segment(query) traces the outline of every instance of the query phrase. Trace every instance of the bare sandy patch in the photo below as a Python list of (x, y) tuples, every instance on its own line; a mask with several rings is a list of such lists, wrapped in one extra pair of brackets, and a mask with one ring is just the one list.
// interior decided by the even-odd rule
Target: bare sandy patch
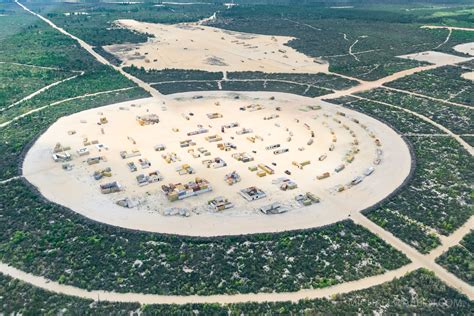
[[(192, 98), (196, 93), (179, 94), (159, 101), (151, 98), (97, 108), (61, 118), (42, 135), (27, 154), (23, 167), (24, 175), (47, 198), (94, 220), (117, 226), (148, 231), (186, 235), (211, 236), (271, 232), (315, 227), (339, 221), (382, 200), (403, 182), (410, 170), (411, 158), (406, 144), (397, 133), (384, 124), (363, 114), (309, 98), (279, 93), (244, 93), (236, 100), (233, 93), (209, 92), (199, 99)], [(213, 191), (173, 202), (167, 199), (161, 187), (172, 183), (187, 183), (197, 177), (208, 180)], [(62, 164), (52, 160), (53, 149), (58, 142), (70, 147), (72, 171), (62, 170)], [(265, 192), (266, 198), (249, 202), (240, 195), (238, 191), (254, 185)], [(221, 195), (235, 205), (232, 209), (221, 211), (208, 209), (207, 202)], [(136, 177), (157, 170), (165, 177), (162, 181), (139, 187)], [(306, 207), (296, 201), (295, 196), (309, 192), (320, 198), (320, 202)], [(117, 181), (124, 190), (111, 194), (100, 194), (99, 185)], [(277, 202), (286, 209), (286, 213), (266, 215), (258, 209)], [(135, 117), (157, 113), (161, 121), (157, 124), (141, 126)], [(83, 141), (85, 137), (105, 146), (88, 145), (89, 156), (79, 156), (77, 151), (84, 146)], [(274, 172), (260, 177), (248, 167), (264, 164)], [(219, 157), (228, 164), (221, 168), (207, 167), (203, 161)], [(241, 181), (232, 185), (226, 183), (223, 177), (235, 170), (241, 176)], [(292, 179), (298, 187), (292, 190), (280, 190), (280, 178)], [(111, 168), (111, 177), (95, 180), (92, 173), (107, 168)], [(172, 208), (185, 209), (189, 216), (167, 216), (166, 211)], [(194, 168), (195, 174), (179, 175), (177, 171), (184, 163)], [(175, 153), (180, 159), (177, 163), (166, 163), (161, 154)], [(244, 152), (255, 159), (246, 163), (235, 159), (232, 155)], [(119, 152), (124, 151), (140, 150), (140, 156), (122, 159)], [(117, 201), (126, 198), (134, 201), (135, 207), (127, 208), (117, 205)], [(233, 143), (238, 149), (220, 150), (217, 143)], [(210, 152), (209, 156), (192, 157), (200, 146)], [(106, 157), (99, 164), (87, 165), (87, 158)], [(206, 133), (190, 136), (186, 134), (201, 127), (210, 130)], [(239, 108), (258, 103), (262, 108), (253, 112)], [(147, 159), (151, 164), (150, 168), (142, 169), (138, 159)], [(197, 144), (181, 148), (180, 141), (190, 139)], [(222, 141), (210, 142), (205, 139), (211, 135), (220, 135)], [(220, 126), (238, 122), (238, 127), (225, 129), (223, 134)], [(157, 144), (165, 144), (165, 151), (154, 151)], [(138, 170), (132, 173), (127, 165), (134, 162)], [(251, 133), (243, 134), (236, 133), (243, 128), (252, 129)], [(108, 123), (101, 125), (97, 124), (101, 117), (107, 117)], [(276, 149), (288, 149), (288, 153), (274, 154)], [(293, 162), (302, 164), (306, 161), (311, 162), (299, 169)], [(222, 114), (212, 120), (207, 116), (212, 113)], [(316, 177), (329, 172), (329, 177), (321, 180)], [(374, 168), (373, 174), (365, 175), (368, 168)], [(281, 146), (270, 150), (266, 147), (277, 144)], [(352, 153), (355, 159), (351, 162), (347, 159)], [(361, 182), (351, 184), (358, 176)], [(374, 139), (379, 139), (381, 146), (376, 144)], [(336, 171), (343, 164), (345, 169)], [(376, 164), (377, 157), (382, 159)]]
[(469, 55), (474, 56), (474, 42), (469, 42), (471, 43), (466, 43), (457, 45), (453, 47), (453, 49), (459, 52)]
[(469, 72), (471, 73), (465, 73), (460, 76), (465, 79), (472, 80), (474, 81), (474, 72)]
[(168, 68), (185, 69), (194, 69), (208, 71), (247, 71), (311, 73), (327, 72), (328, 64), (323, 61), (309, 57), (285, 45), (294, 37), (273, 36), (236, 32), (200, 25), (196, 23), (184, 23), (171, 25), (140, 22), (133, 20), (119, 20), (115, 21), (119, 26), (143, 33), (150, 33), (156, 36), (145, 43), (137, 44), (125, 44), (105, 46), (106, 50), (114, 54), (123, 61), (123, 65), (133, 65), (150, 69), (164, 69)]
[(412, 54), (397, 56), (400, 58), (402, 58), (426, 62), (440, 66), (463, 62), (470, 59), (453, 55), (434, 51), (425, 51), (421, 52)]
[(427, 25), (423, 25), (425, 26), (421, 26), (421, 28), (430, 29), (447, 29), (463, 31), (474, 31), (474, 28), (457, 27), (447, 26), (441, 26)]

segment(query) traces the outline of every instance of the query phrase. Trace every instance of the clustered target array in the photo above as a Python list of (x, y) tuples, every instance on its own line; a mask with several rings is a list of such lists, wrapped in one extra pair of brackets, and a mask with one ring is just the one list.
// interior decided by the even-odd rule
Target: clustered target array
[[(189, 156), (184, 157), (178, 153), (168, 149), (170, 144), (159, 143), (153, 146), (154, 151), (159, 153), (161, 161), (152, 163), (148, 158), (143, 156), (135, 140), (131, 137), (126, 137), (135, 148), (126, 149), (119, 152), (130, 173), (134, 174), (137, 186), (141, 187), (158, 183), (163, 183), (167, 180), (158, 169), (172, 166), (178, 176), (193, 176), (192, 180), (182, 181), (171, 179), (169, 183), (160, 185), (161, 192), (169, 202), (173, 202), (212, 192), (214, 185), (224, 185), (233, 186), (241, 182), (243, 178), (242, 169), (258, 178), (271, 177), (271, 183), (276, 185), (282, 191), (291, 191), (298, 188), (297, 182), (290, 178), (293, 168), (306, 171), (311, 168), (311, 159), (292, 160), (287, 162), (287, 168), (280, 174), (275, 170), (276, 162), (258, 162), (259, 156), (256, 150), (248, 151), (238, 146), (235, 140), (241, 138), (247, 140), (250, 148), (252, 144), (260, 144), (264, 151), (269, 152), (276, 156), (284, 155), (291, 150), (289, 145), (297, 137), (291, 129), (281, 127), (281, 107), (276, 106), (270, 112), (260, 116), (263, 121), (274, 121), (274, 127), (284, 129), (285, 138), (278, 143), (270, 136), (271, 143), (264, 135), (255, 133), (252, 127), (242, 126), (238, 120), (226, 121), (224, 115), (218, 111), (206, 113), (206, 117), (193, 129), (185, 133), (187, 138), (178, 141), (179, 148), (185, 149)], [(370, 176), (381, 162), (383, 153), (381, 142), (371, 130), (357, 119), (349, 117), (340, 110), (334, 115), (326, 113), (315, 115), (322, 107), (315, 105), (307, 105), (299, 108), (301, 112), (308, 113), (308, 118), (323, 118), (322, 126), (330, 131), (331, 140), (326, 152), (320, 154), (315, 161), (323, 163), (327, 158), (329, 153), (335, 150), (338, 140), (334, 125), (346, 130), (352, 138), (349, 148), (341, 159), (341, 163), (332, 170), (328, 170), (314, 176), (315, 181), (321, 181), (341, 172), (355, 160), (360, 151), (357, 133), (345, 122), (349, 121), (365, 130), (376, 146), (376, 150), (373, 162), (363, 172), (346, 183), (335, 186), (332, 191), (341, 192), (361, 183), (365, 177)], [(108, 147), (98, 141), (83, 137), (83, 146), (71, 154), (71, 148), (58, 143), (53, 150), (53, 159), (61, 163), (64, 170), (72, 170), (74, 166), (71, 162), (75, 156), (79, 158), (87, 158), (83, 162), (92, 169), (91, 176), (97, 181), (109, 180), (98, 185), (100, 192), (104, 194), (111, 194), (127, 190), (118, 181), (112, 179), (114, 172), (107, 164)], [(318, 134), (308, 119), (295, 118), (293, 122), (303, 126), (307, 133), (307, 140), (296, 149), (301, 152), (301, 157), (305, 156), (304, 151), (314, 145)], [(256, 185), (236, 189), (239, 195), (248, 202), (267, 198), (267, 193)], [(233, 207), (234, 203), (224, 196), (216, 196), (207, 201), (209, 208), (215, 211), (222, 211)], [(321, 199), (311, 191), (294, 193), (294, 200), (303, 206), (319, 203)], [(160, 124), (160, 117), (153, 112), (134, 117), (138, 124), (143, 127)], [(206, 173), (221, 168), (230, 169), (222, 178), (222, 183), (211, 183), (206, 178)], [(278, 203), (273, 202), (258, 209), (265, 214), (275, 214), (285, 212), (289, 210)], [(267, 107), (259, 104), (250, 104), (238, 108), (242, 112), (248, 112), (256, 115)], [(110, 120), (100, 112), (100, 116), (97, 122), (103, 135)], [(126, 198), (115, 201), (120, 205), (126, 207), (134, 207), (130, 199)], [(193, 165), (200, 163), (207, 171), (198, 175)], [(187, 121), (192, 121), (195, 115), (192, 111), (181, 115)], [(229, 168), (232, 164), (245, 164), (247, 168), (236, 170)], [(181, 133), (182, 123), (172, 128), (172, 133)], [(233, 163), (220, 155), (212, 155), (216, 151), (229, 156)], [(68, 135), (75, 135), (77, 131), (69, 130)], [(214, 106), (221, 106), (217, 101)], [(97, 156), (90, 154), (97, 151)]]

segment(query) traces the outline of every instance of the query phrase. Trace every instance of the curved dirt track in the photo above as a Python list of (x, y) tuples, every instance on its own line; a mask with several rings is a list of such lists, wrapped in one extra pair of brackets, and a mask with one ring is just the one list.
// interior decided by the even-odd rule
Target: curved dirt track
[(170, 295), (159, 295), (136, 293), (120, 293), (104, 291), (89, 291), (75, 287), (61, 284), (46, 279), (42, 277), (32, 275), (4, 264), (0, 262), (0, 272), (11, 277), (21, 280), (32, 285), (52, 292), (89, 299), (114, 302), (137, 302), (141, 304), (176, 304), (181, 305), (193, 303), (216, 303), (220, 304), (239, 303), (252, 303), (274, 302), (291, 301), (295, 302), (305, 299), (313, 299), (329, 297), (335, 294), (341, 294), (364, 289), (393, 280), (421, 267), (413, 263), (377, 276), (365, 278), (360, 280), (347, 282), (321, 289), (302, 290), (295, 292), (235, 294), (211, 295), (207, 296), (193, 295), (186, 296)]

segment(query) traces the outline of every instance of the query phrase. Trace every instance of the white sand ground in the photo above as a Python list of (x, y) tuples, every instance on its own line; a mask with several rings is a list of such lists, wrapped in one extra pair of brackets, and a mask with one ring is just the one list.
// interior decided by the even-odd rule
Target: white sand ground
[[(454, 46), (453, 49), (454, 49), (459, 52), (473, 56), (474, 56), (474, 42), (470, 42), (472, 43), (467, 43)], [(474, 81), (474, 72), (468, 72), (470, 73), (465, 73), (461, 76), (465, 79), (472, 80)]]
[(414, 60), (426, 62), (440, 66), (446, 65), (463, 62), (469, 60), (469, 58), (461, 57), (454, 55), (433, 51), (424, 51), (420, 52), (406, 55), (397, 56), (400, 58), (402, 58)]
[(469, 72), (471, 73), (466, 73), (461, 75), (461, 77), (465, 78), (463, 79), (473, 80), (474, 82), (474, 72)]
[(474, 28), (455, 27), (449, 26), (441, 26), (427, 25), (423, 25), (425, 26), (421, 26), (421, 28), (430, 29), (448, 29), (452, 30), (467, 31), (474, 31)]
[(474, 56), (474, 42), (469, 42), (471, 43), (466, 43), (457, 45), (453, 47), (453, 49), (459, 52), (473, 56)]
[(150, 69), (164, 69), (168, 68), (187, 69), (195, 69), (207, 71), (252, 71), (275, 72), (293, 72), (306, 73), (327, 72), (328, 64), (320, 60), (316, 60), (284, 45), (294, 38), (281, 36), (273, 36), (236, 32), (200, 25), (196, 23), (183, 23), (171, 25), (140, 22), (133, 20), (117, 20), (117, 25), (139, 32), (153, 34), (155, 38), (149, 38), (148, 42), (137, 44), (125, 44), (105, 46), (106, 50), (114, 54), (123, 61), (123, 65), (133, 65)]
[[(186, 93), (164, 98), (161, 102), (151, 98), (107, 106), (82, 112), (60, 119), (43, 134), (27, 154), (23, 167), (24, 176), (40, 190), (45, 197), (92, 219), (121, 227), (174, 234), (208, 236), (280, 231), (321, 226), (347, 218), (350, 214), (366, 208), (381, 200), (401, 184), (409, 173), (411, 161), (408, 148), (399, 135), (382, 123), (365, 115), (319, 101), (322, 110), (305, 112), (298, 110), (305, 105), (315, 105), (315, 100), (299, 96), (277, 93), (243, 93), (239, 100), (233, 99), (234, 93), (207, 92), (204, 99), (191, 99), (197, 93)], [(171, 203), (167, 201), (161, 190), (161, 184), (191, 181), (196, 176), (209, 180), (213, 187), (213, 192)], [(349, 119), (335, 114), (339, 109), (366, 125), (382, 142), (383, 160), (374, 173), (358, 185), (340, 193), (334, 192), (334, 187), (340, 184), (345, 185), (371, 165), (376, 155), (376, 145), (366, 130)], [(218, 169), (207, 169), (202, 164), (204, 157), (194, 158), (178, 142), (190, 138), (198, 143), (192, 148), (205, 147), (213, 154), (209, 157), (221, 157), (229, 166)], [(254, 155), (255, 162), (241, 163), (230, 156), (235, 151), (225, 152), (217, 149), (216, 143), (208, 143), (203, 137), (216, 133), (221, 134), (223, 138), (236, 144), (238, 152), (245, 151)], [(74, 151), (81, 147), (84, 135), (108, 146), (109, 150), (100, 152), (90, 145), (91, 156), (104, 155), (108, 161), (90, 167)], [(153, 146), (160, 143), (168, 145), (166, 152), (175, 151), (183, 161), (197, 170), (195, 175), (181, 176), (174, 170), (180, 163), (168, 164), (161, 158), (161, 152), (154, 152)], [(333, 120), (334, 115), (351, 128), (358, 137), (360, 151), (344, 171), (337, 174), (332, 170), (341, 163), (344, 155), (351, 147), (352, 137), (347, 130)], [(72, 147), (74, 169), (68, 172), (61, 169), (61, 163), (54, 163), (51, 157), (53, 147), (58, 142)], [(218, 214), (205, 209), (206, 202), (217, 196), (226, 196), (236, 207)], [(165, 176), (164, 181), (140, 187), (136, 184), (135, 175), (157, 169)], [(238, 194), (238, 190), (254, 185), (267, 192), (267, 198), (248, 203)], [(292, 210), (284, 214), (266, 216), (255, 209), (276, 201), (292, 206)], [(138, 163), (139, 157), (123, 160), (119, 156), (119, 151), (137, 149), (152, 163), (152, 167), (142, 171)], [(297, 182), (299, 189), (283, 192), (271, 180), (284, 176), (285, 169), (292, 172), (291, 179)], [(306, 207), (297, 207), (294, 198), (297, 193), (312, 192), (321, 198), (321, 203)], [(102, 196), (98, 184), (118, 180), (125, 188), (123, 192)], [(232, 128), (224, 134), (220, 133), (220, 125), (238, 121), (241, 127), (252, 128), (255, 133), (238, 136)], [(261, 178), (248, 170), (248, 165), (264, 163), (275, 169), (275, 174)], [(190, 217), (162, 216), (163, 209), (171, 206), (195, 209)], [(139, 126), (134, 117), (147, 113), (159, 114), (161, 123), (149, 126)], [(93, 171), (111, 166), (113, 176), (96, 182), (92, 177)], [(241, 175), (243, 181), (229, 187), (223, 180), (224, 175), (235, 170)], [(130, 209), (120, 207), (114, 203), (125, 196), (142, 203), (137, 207)], [(263, 147), (277, 143), (291, 150), (288, 154), (275, 155)], [(258, 102), (265, 106), (264, 110), (249, 113), (240, 111), (238, 107)], [(212, 127), (210, 133), (189, 137), (185, 133), (196, 129), (198, 124)], [(322, 125), (325, 120), (335, 131), (337, 138), (335, 151), (328, 151), (332, 138), (328, 127)], [(290, 164), (294, 160), (299, 161), (310, 160), (311, 164), (301, 171)], [(303, 123), (309, 124), (316, 134), (314, 145), (307, 146), (310, 135)], [(259, 134), (265, 141), (252, 144), (245, 136)], [(132, 174), (125, 165), (129, 161), (135, 161), (139, 170)], [(210, 121), (205, 114), (219, 111), (224, 117)], [(98, 127), (99, 112), (108, 117), (109, 123)], [(315, 176), (327, 171), (331, 172), (331, 178), (316, 181)], [(264, 121), (262, 117), (279, 113), (278, 119)], [(294, 133), (293, 140), (287, 144), (287, 128)], [(320, 163), (317, 158), (325, 152), (328, 158)], [(188, 122), (181, 114), (193, 112)], [(68, 130), (76, 130), (76, 135), (67, 135)], [(172, 132), (173, 127), (180, 127), (180, 133)], [(136, 142), (135, 146), (126, 137), (132, 137)], [(281, 106), (282, 112), (275, 111), (275, 106)], [(268, 100), (271, 95), (277, 96), (275, 101)], [(163, 100), (168, 110), (162, 112)], [(106, 134), (101, 134), (101, 126)], [(217, 100), (221, 106), (214, 105)], [(307, 150), (299, 151), (302, 146)]]

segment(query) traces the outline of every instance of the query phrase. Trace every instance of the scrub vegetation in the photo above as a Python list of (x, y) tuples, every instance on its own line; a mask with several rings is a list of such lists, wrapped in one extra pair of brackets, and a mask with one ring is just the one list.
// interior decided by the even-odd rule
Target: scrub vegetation
[[(367, 80), (375, 80), (393, 73), (420, 65), (420, 62), (398, 58), (396, 56), (434, 49), (445, 40), (448, 31), (443, 29), (431, 30), (419, 28), (424, 24), (440, 24), (445, 18), (429, 16), (417, 10), (410, 11), (403, 7), (359, 4), (349, 10), (307, 5), (303, 6), (293, 5), (289, 7), (269, 6), (241, 6), (220, 13), (217, 20), (211, 25), (223, 28), (238, 31), (271, 35), (278, 35), (295, 37), (288, 45), (309, 56), (329, 61), (331, 71)], [(467, 42), (474, 36), (471, 32), (454, 31), (448, 44), (441, 46), (436, 50), (457, 53), (451, 48), (457, 44)], [(452, 16), (453, 20), (463, 20), (465, 16)]]
[(253, 72), (229, 72), (224, 80), (223, 72), (210, 72), (195, 70), (182, 70), (176, 69), (154, 70), (148, 70), (132, 66), (123, 68), (124, 70), (146, 82), (152, 83), (154, 87), (164, 94), (193, 91), (225, 90), (230, 91), (270, 91), (291, 93), (310, 97), (314, 97), (328, 94), (333, 92), (333, 90), (344, 90), (356, 85), (358, 81), (343, 78), (335, 75), (321, 73), (311, 74), (275, 73)]
[(471, 285), (474, 285), (474, 231), (472, 231), (464, 237), (458, 245), (452, 247), (446, 252), (436, 259), (436, 262), (441, 265), (454, 274)]
[(416, 73), (410, 76), (388, 83), (387, 86), (390, 87), (413, 92), (429, 96), (443, 100), (455, 102), (471, 106), (474, 106), (474, 82), (468, 79), (464, 79), (462, 75), (472, 71), (456, 66), (446, 66), (432, 70)]
[(384, 88), (380, 88), (357, 94), (360, 96), (371, 100), (378, 101), (405, 108), (423, 115), (440, 124), (456, 134), (470, 134), (474, 129), (474, 109), (467, 108), (436, 101), (396, 91), (392, 91)]
[(193, 22), (210, 16), (215, 12), (224, 7), (220, 5), (165, 5), (161, 6), (152, 2), (123, 4), (113, 3), (96, 3), (45, 3), (31, 4), (30, 8), (50, 19), (59, 26), (67, 30), (72, 34), (95, 46), (101, 46), (113, 44), (128, 43), (137, 43), (146, 42), (147, 38), (153, 35), (135, 32), (122, 28), (116, 26), (113, 22), (119, 19), (134, 19), (140, 21), (154, 23), (164, 23), (171, 24), (183, 22)]
[(444, 135), (438, 136), (440, 132), (434, 127), (409, 113), (374, 102), (350, 97), (331, 101), (362, 112), (388, 123), (406, 136), (409, 141), (413, 146), (416, 163), (414, 174), (409, 183), (397, 194), (386, 201), (380, 207), (363, 212), (367, 217), (405, 242), (411, 245), (423, 253), (427, 253), (441, 243), (436, 234), (448, 235), (465, 223), (468, 218), (473, 215), (471, 179), (474, 175), (474, 159), (461, 145), (452, 138)]
[(0, 207), (3, 215), (0, 219), (1, 236), (0, 251), (0, 260), (23, 270), (42, 275), (53, 280), (87, 289), (101, 289), (122, 292), (131, 291), (147, 293), (184, 295), (189, 294), (247, 293), (296, 291), (302, 288), (319, 288), (382, 273), (407, 264), (410, 260), (364, 228), (348, 220), (324, 227), (310, 230), (283, 233), (209, 238), (191, 238), (127, 230), (93, 222), (64, 208), (45, 201), (20, 180), (14, 180), (1, 186)]
[(33, 67), (18, 64), (4, 63), (0, 63), (0, 109), (7, 107), (14, 103), (46, 86), (77, 74), (59, 69), (52, 69)]

